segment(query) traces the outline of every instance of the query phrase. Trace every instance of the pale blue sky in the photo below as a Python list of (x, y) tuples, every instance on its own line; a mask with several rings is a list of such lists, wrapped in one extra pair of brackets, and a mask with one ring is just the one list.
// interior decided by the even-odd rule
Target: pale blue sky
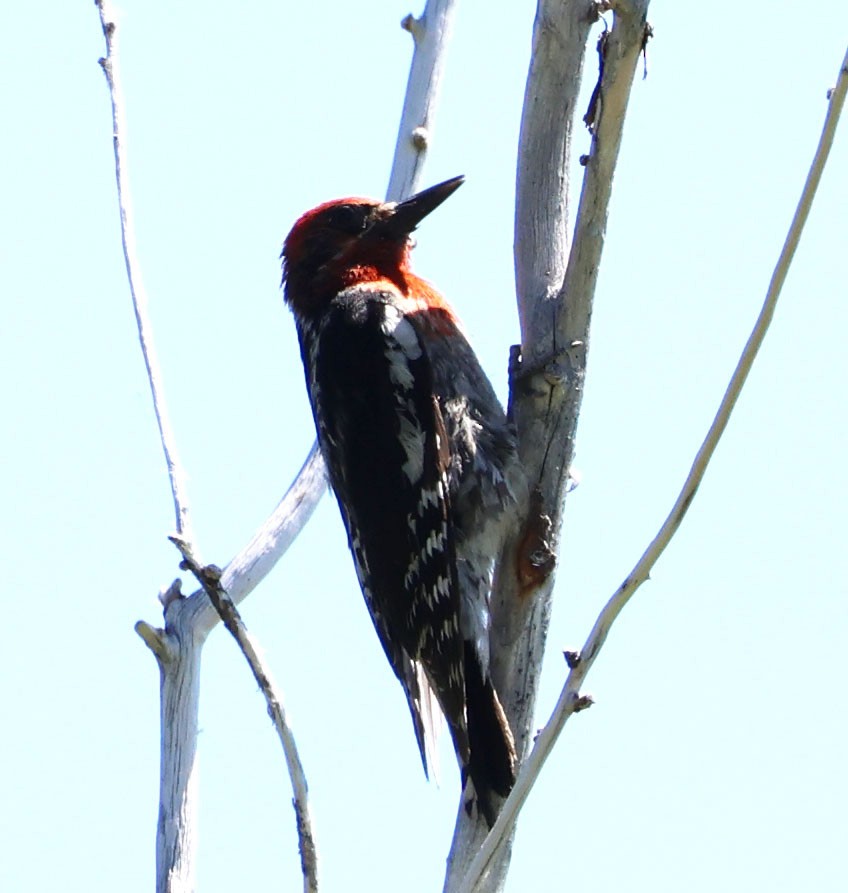
[[(848, 796), (845, 644), (848, 639), (845, 516), (848, 146), (844, 123), (765, 348), (681, 533), (619, 622), (588, 681), (597, 706), (573, 719), (521, 818), (510, 891), (844, 891)], [(94, 3), (7, 4), (0, 30), (3, 119), (0, 248), (5, 473), (0, 484), (6, 573), (0, 691), (6, 729), (0, 749), (0, 890), (144, 891), (152, 888), (158, 773), (158, 674), (132, 623), (161, 620), (155, 593), (176, 575), (171, 506), (123, 269), (115, 203), (108, 96), (97, 61), (104, 49)], [(278, 290), (280, 242), (298, 213), (326, 198), (385, 191), (410, 55), (410, 38), (398, 28), (407, 0), (340, 4), (251, 3), (224, 7), (124, 0), (122, 34), (132, 181), (141, 258), (203, 558), (224, 565), (272, 509), (300, 465), (313, 436), (294, 331)], [(598, 290), (577, 461), (583, 482), (569, 500), (539, 721), (546, 720), (565, 674), (561, 650), (580, 646), (597, 612), (652, 538), (679, 488), (753, 323), (810, 161), (848, 34), (848, 7), (774, 2), (766, 15), (734, 3), (688, 4), (656, 1), (647, 80), (634, 85)], [(437, 891), (452, 826), (458, 783), (446, 748), (442, 787), (425, 784), (404, 701), (369, 625), (333, 501), (325, 497), (308, 529), (243, 610), (284, 688), (309, 779), (326, 891)], [(515, 149), (535, 5), (525, 2), (460, 5), (426, 185), (462, 172), (468, 181), (419, 231), (416, 267), (456, 304), (501, 395), (509, 347), (517, 338), (511, 255)], [(299, 890), (290, 788), (280, 753), (251, 676), (228, 637), (217, 629), (206, 648), (202, 691), (200, 890)], [(589, 141), (575, 130), (576, 156)]]

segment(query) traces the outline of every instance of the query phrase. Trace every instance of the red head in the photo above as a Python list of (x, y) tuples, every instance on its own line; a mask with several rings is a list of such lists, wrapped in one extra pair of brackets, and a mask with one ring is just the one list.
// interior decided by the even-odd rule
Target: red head
[(344, 288), (361, 283), (387, 281), (397, 287), (404, 296), (408, 294), (411, 284), (420, 282), (409, 271), (410, 235), (423, 218), (437, 207), (460, 186), (465, 178), (458, 176), (421, 192), (399, 203), (386, 203), (364, 198), (345, 198), (324, 203), (300, 216), (285, 240), (282, 253), (285, 300), (299, 317), (307, 317), (320, 314), (326, 301)]

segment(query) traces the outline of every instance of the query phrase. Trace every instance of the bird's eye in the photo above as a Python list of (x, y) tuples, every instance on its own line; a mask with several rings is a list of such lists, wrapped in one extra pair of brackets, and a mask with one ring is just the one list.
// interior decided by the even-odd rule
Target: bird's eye
[(333, 209), (328, 222), (333, 229), (352, 235), (357, 235), (364, 231), (368, 223), (368, 209), (361, 205), (340, 205)]

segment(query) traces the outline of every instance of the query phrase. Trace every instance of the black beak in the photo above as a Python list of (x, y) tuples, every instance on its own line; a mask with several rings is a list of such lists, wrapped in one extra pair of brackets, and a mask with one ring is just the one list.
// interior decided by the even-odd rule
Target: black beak
[(399, 238), (405, 237), (413, 231), (421, 221), (455, 192), (464, 181), (464, 176), (460, 175), (426, 189), (395, 205), (390, 215), (377, 224), (382, 233)]

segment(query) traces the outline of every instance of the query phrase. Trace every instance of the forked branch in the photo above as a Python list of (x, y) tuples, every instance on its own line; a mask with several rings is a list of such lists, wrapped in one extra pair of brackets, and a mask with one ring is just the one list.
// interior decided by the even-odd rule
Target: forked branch
[(293, 734), (284, 710), (281, 691), (260, 657), (259, 648), (250, 635), (235, 605), (222, 585), (222, 571), (214, 566), (201, 566), (193, 555), (190, 544), (178, 537), (169, 537), (183, 557), (181, 567), (190, 571), (200, 583), (227, 629), (235, 640), (247, 661), (267, 704), (268, 712), (282, 745), (293, 789), (296, 824), (304, 883), (304, 893), (318, 893), (318, 870), (317, 853), (309, 805), (307, 783)]
[[(547, 635), (553, 587), (552, 558), (556, 553), (576, 429), (583, 393), (591, 312), (603, 245), (612, 184), (633, 77), (645, 39), (647, 0), (618, 0), (612, 30), (606, 35), (589, 155), (573, 239), (569, 245), (568, 197), (573, 125), (579, 119), (578, 98), (588, 34), (598, 15), (599, 5), (588, 0), (564, 4), (558, 0), (539, 0), (533, 36), (533, 47), (525, 94), (519, 146), (515, 224), (516, 287), (521, 328), (521, 361), (511, 369), (511, 406), (519, 437), (519, 453), (532, 490), (527, 521), (503, 554), (492, 599), (491, 663), (493, 678), (513, 730), (517, 751), (523, 759), (532, 745), (535, 704)], [(460, 806), (445, 886), (446, 893), (469, 889), (483, 876), (465, 880), (488, 831), (483, 821), (467, 816)], [(482, 891), (502, 890), (509, 863), (509, 835), (499, 836), (497, 860), (488, 855)], [(525, 568), (538, 568), (543, 573), (524, 574)]]
[(550, 720), (538, 735), (532, 752), (522, 767), (518, 780), (496, 823), (470, 868), (460, 893), (472, 893), (492, 862), (500, 844), (509, 834), (526, 799), (569, 717), (592, 703), (578, 693), (600, 651), (615, 620), (636, 591), (648, 578), (653, 567), (676, 532), (693, 501), (704, 474), (723, 433), (770, 325), (784, 281), (798, 244), (826, 163), (848, 90), (848, 49), (846, 51), (835, 86), (828, 94), (829, 106), (819, 143), (799, 201), (768, 288), (764, 303), (730, 381), (715, 417), (697, 454), (678, 497), (661, 528), (640, 559), (601, 611), (579, 655), (567, 655), (570, 671)]

